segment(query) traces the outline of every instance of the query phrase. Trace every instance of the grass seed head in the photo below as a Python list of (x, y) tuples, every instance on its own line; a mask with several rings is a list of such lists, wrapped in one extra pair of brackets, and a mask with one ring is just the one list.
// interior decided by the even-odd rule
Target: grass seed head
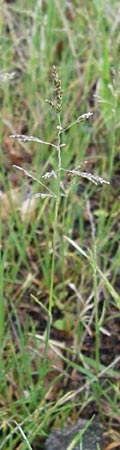
[(56, 66), (54, 65), (52, 69), (52, 77), (54, 84), (54, 101), (52, 100), (46, 100), (49, 105), (53, 107), (56, 111), (57, 114), (59, 114), (61, 110), (62, 106), (62, 100), (63, 90), (61, 88), (61, 81), (58, 76), (57, 69), (56, 71)]

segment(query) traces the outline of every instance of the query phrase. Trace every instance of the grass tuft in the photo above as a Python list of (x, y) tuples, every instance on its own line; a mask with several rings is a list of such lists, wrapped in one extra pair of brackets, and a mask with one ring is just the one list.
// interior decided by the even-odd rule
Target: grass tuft
[(75, 423), (80, 416), (88, 420), (88, 426), (94, 415), (99, 417), (106, 427), (113, 440), (112, 445), (117, 445), (119, 425), (119, 320), (120, 316), (119, 275), (120, 256), (119, 251), (119, 143), (120, 139), (119, 124), (120, 109), (119, 94), (119, 37), (117, 17), (118, 11), (118, 2), (87, 2), (81, 5), (77, 2), (66, 6), (65, 2), (38, 2), (36, 6), (32, 0), (24, 0), (22, 7), (19, 0), (15, 2), (5, 2), (1, 9), (1, 28), (2, 60), (0, 77), (2, 113), (0, 120), (1, 164), (0, 197), (1, 210), (0, 231), (0, 278), (1, 282), (0, 301), (0, 430), (1, 438), (0, 449), (39, 449), (43, 447), (52, 427), (63, 428), (68, 422)]

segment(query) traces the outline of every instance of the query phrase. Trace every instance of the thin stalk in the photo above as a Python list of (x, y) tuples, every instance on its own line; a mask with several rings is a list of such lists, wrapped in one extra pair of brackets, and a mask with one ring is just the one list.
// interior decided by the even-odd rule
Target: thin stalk
[(58, 129), (59, 127), (58, 136), (58, 143), (56, 149), (57, 147), (58, 161), (58, 176), (57, 181), (58, 179), (57, 188), (57, 192), (55, 210), (54, 230), (53, 233), (53, 249), (52, 254), (51, 271), (50, 286), (49, 305), (49, 313), (47, 326), (46, 335), (46, 341), (44, 357), (46, 362), (48, 348), (48, 344), (50, 335), (51, 319), (53, 303), (53, 293), (54, 283), (55, 263), (56, 241), (57, 233), (58, 215), (59, 211), (60, 195), (60, 186), (61, 166), (61, 135), (61, 123), (60, 114), (58, 114), (58, 122), (59, 124)]
[(96, 362), (96, 375), (98, 379), (99, 369), (99, 325), (98, 308), (98, 303), (97, 286), (97, 269), (96, 252), (96, 245), (94, 241), (94, 259), (93, 272), (93, 276), (94, 294), (94, 300), (95, 318), (95, 344)]
[[(52, 256), (51, 275), (50, 290), (49, 305), (49, 309), (50, 317), (52, 312), (53, 298), (53, 291), (54, 279), (55, 261), (55, 254), (56, 240), (57, 232), (58, 214), (59, 210), (60, 194), (60, 183), (61, 165), (61, 156), (60, 137), (61, 131), (58, 131), (58, 143), (57, 147), (58, 157), (58, 178), (57, 193), (55, 211), (55, 219), (54, 223), (53, 242), (53, 249)], [(60, 114), (58, 115), (59, 127), (61, 127), (61, 125)]]

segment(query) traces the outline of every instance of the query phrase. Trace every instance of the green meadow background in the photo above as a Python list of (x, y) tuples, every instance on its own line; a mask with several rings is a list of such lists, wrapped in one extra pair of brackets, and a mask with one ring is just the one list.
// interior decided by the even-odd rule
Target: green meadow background
[[(81, 417), (89, 420), (95, 415), (104, 425), (113, 442), (118, 446), (119, 438), (119, 373), (120, 261), (119, 232), (120, 219), (119, 210), (120, 190), (119, 186), (120, 164), (120, 42), (119, 25), (120, 6), (118, 0), (97, 1), (29, 0), (1, 1), (0, 9), (1, 59), (1, 72), (0, 76), (2, 113), (0, 119), (0, 192), (1, 210), (0, 233), (1, 240), (0, 279), (1, 288), (0, 293), (0, 449), (9, 450), (43, 449), (47, 438), (52, 428), (62, 428), (67, 424), (73, 424)], [(55, 218), (56, 198), (36, 196), (36, 193), (46, 193), (46, 187), (57, 195), (58, 179), (55, 175), (58, 168), (58, 155), (55, 147), (58, 136), (58, 118), (46, 100), (54, 100), (54, 84), (52, 78), (52, 68), (55, 64), (63, 91), (61, 118), (61, 126), (67, 130), (61, 134), (61, 159), (62, 169), (59, 182), (61, 193), (56, 224)], [(15, 134), (38, 137), (43, 143), (21, 141), (10, 136)], [(94, 113), (87, 119), (79, 122), (69, 128), (83, 113)], [(76, 169), (82, 172), (82, 176), (68, 172)], [(101, 177), (103, 182), (94, 183), (96, 177)], [(18, 165), (22, 170), (13, 167)], [(54, 253), (54, 268), (52, 265)]]

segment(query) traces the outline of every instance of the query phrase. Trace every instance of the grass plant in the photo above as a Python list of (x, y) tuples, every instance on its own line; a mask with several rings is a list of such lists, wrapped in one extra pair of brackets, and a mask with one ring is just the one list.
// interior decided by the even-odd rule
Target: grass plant
[[(119, 41), (118, 24), (116, 20), (119, 2), (81, 2), (76, 1), (74, 5), (62, 1), (42, 2), (24, 1), (21, 6), (20, 0), (14, 2), (1, 4), (1, 24), (2, 62), (0, 78), (1, 84), (2, 115), (0, 119), (1, 141), (1, 184), (0, 189), (1, 211), (0, 234), (1, 244), (0, 277), (1, 281), (0, 302), (0, 449), (42, 449), (53, 424), (57, 428), (64, 427), (69, 421), (74, 422), (81, 416), (89, 420), (94, 414), (99, 416), (112, 434), (116, 447), (119, 441), (117, 428), (119, 424), (119, 356), (118, 352), (119, 336), (119, 311), (120, 307), (119, 286), (119, 266), (120, 260), (119, 243), (119, 134)], [(12, 134), (17, 139), (10, 139)]]

